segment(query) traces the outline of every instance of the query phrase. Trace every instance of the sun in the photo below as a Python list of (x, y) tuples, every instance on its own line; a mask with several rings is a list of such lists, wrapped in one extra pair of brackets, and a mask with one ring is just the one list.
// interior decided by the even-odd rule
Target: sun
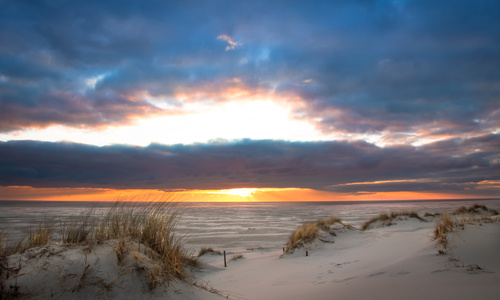
[(260, 191), (260, 189), (254, 188), (237, 188), (233, 189), (223, 190), (216, 192), (218, 194), (222, 194), (236, 196), (245, 197), (249, 197), (253, 195), (256, 191)]

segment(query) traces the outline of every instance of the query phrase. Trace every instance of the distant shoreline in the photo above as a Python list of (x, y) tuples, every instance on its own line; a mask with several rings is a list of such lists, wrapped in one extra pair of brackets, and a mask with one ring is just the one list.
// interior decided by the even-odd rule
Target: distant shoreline
[[(234, 201), (230, 202), (216, 201), (172, 201), (175, 202), (189, 204), (220, 204), (224, 205), (231, 204), (277, 204), (281, 203), (296, 204), (311, 204), (315, 205), (322, 204), (328, 205), (347, 204), (359, 204), (382, 203), (415, 203), (438, 202), (455, 202), (478, 201), (496, 201), (500, 200), (500, 196), (496, 198), (468, 198), (446, 199), (419, 199), (397, 200), (336, 200), (314, 201)], [(94, 204), (112, 204), (117, 201), (98, 201), (89, 199), (84, 201), (80, 200), (31, 200), (0, 200), (0, 204), (21, 203), (45, 203), (49, 204), (62, 203), (86, 204), (90, 203)], [(148, 201), (144, 201), (146, 204)]]

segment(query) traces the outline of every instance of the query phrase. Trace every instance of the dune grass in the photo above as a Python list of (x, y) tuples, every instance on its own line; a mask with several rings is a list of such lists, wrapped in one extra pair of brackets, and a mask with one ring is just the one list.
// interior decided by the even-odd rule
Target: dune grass
[(388, 226), (393, 225), (393, 220), (404, 217), (409, 218), (415, 218), (423, 222), (426, 222), (426, 220), (419, 216), (417, 212), (413, 211), (402, 211), (396, 212), (394, 211), (389, 214), (385, 213), (382, 213), (377, 216), (373, 217), (361, 225), (360, 231), (364, 231), (370, 229), (373, 223), (378, 222), (380, 222), (382, 226)]
[(479, 204), (475, 204), (469, 207), (462, 206), (452, 212), (452, 215), (472, 214), (479, 214), (482, 212), (481, 211), (489, 213), (492, 215), (499, 215), (498, 211), (494, 209), (490, 209), (484, 205)]
[(202, 247), (199, 252), (197, 256), (200, 257), (206, 254), (209, 254), (222, 255), (222, 252), (220, 251), (214, 250), (213, 248), (209, 247)]
[(59, 225), (60, 234), (62, 242), (66, 244), (80, 244), (87, 241), (94, 234), (97, 228), (97, 219), (93, 216), (94, 212), (93, 207), (92, 207), (81, 214), (71, 222), (61, 222)]
[(349, 228), (352, 226), (344, 224), (340, 218), (334, 216), (332, 217), (318, 220), (315, 222), (303, 224), (302, 226), (297, 229), (290, 235), (285, 247), (285, 253), (292, 252), (295, 248), (303, 247), (307, 244), (314, 241), (320, 230), (327, 231), (332, 224), (339, 223)]
[[(336, 223), (338, 223), (343, 224), (341, 219), (339, 217), (333, 216), (332, 217), (324, 219), (321, 219), (315, 222), (316, 226), (321, 229), (323, 230), (327, 229), (332, 225)], [(348, 224), (347, 226), (349, 226)]]
[(48, 220), (45, 216), (42, 220), (37, 222), (37, 224), (32, 224), (28, 230), (28, 234), (26, 248), (31, 248), (35, 247), (44, 246), (48, 244), (51, 240), (55, 230), (55, 224), (52, 220)]
[(10, 270), (7, 258), (10, 255), (22, 251), (24, 246), (25, 240), (18, 240), (13, 243), (9, 243), (9, 239), (11, 236), (11, 230), (3, 226), (0, 230), (0, 299), (13, 299), (19, 297), (19, 287), (16, 282), (14, 285), (10, 284), (7, 288), (3, 280), (9, 278), (9, 270)]
[(442, 214), (439, 212), (434, 213), (426, 212), (424, 213), (424, 217), (434, 217), (439, 216)]
[(8, 255), (10, 254), (8, 250), (7, 242), (8, 242), (9, 231), (5, 228), (0, 228), (0, 259), (4, 258)]
[(285, 250), (286, 253), (293, 251), (293, 250), (313, 241), (316, 237), (319, 231), (319, 227), (314, 223), (308, 223), (303, 225), (293, 232), (290, 236), (286, 245)]
[(362, 225), (360, 229), (362, 231), (364, 231), (370, 228), (371, 224), (372, 224), (378, 221), (383, 222), (381, 223), (385, 226), (389, 226), (391, 224), (389, 215), (386, 213), (382, 213), (378, 215), (380, 216), (374, 216), (364, 223)]
[[(183, 208), (177, 203), (169, 201), (156, 201), (152, 202), (136, 201), (118, 201), (106, 212), (99, 215), (93, 206), (70, 222), (62, 222), (58, 224), (45, 218), (34, 224), (28, 229), (27, 236), (21, 246), (17, 248), (17, 252), (23, 252), (30, 248), (43, 246), (55, 242), (54, 236), (58, 234), (62, 243), (68, 245), (90, 245), (99, 244), (109, 240), (118, 240), (115, 249), (119, 263), (128, 253), (127, 243), (137, 243), (140, 250), (157, 263), (158, 267), (148, 271), (151, 289), (173, 280), (178, 280), (192, 283), (192, 277), (189, 267), (197, 264), (197, 260), (190, 255), (185, 249), (182, 237), (176, 234), (176, 228)], [(7, 247), (5, 235), (0, 237), (0, 254), (3, 258), (14, 252)]]
[[(446, 253), (448, 242), (446, 234), (452, 231), (454, 226), (459, 226), (463, 228), (465, 223), (477, 224), (481, 225), (481, 222), (499, 222), (500, 218), (496, 217), (498, 214), (497, 210), (487, 208), (485, 205), (476, 204), (469, 207), (462, 206), (451, 213), (426, 213), (424, 217), (434, 217), (439, 216), (441, 217), (436, 224), (433, 235), (434, 240), (437, 240), (441, 252)], [(293, 232), (289, 237), (285, 249), (285, 253), (292, 252), (295, 248), (303, 247), (307, 244), (313, 242), (321, 230), (327, 231), (331, 225), (338, 222), (349, 228), (352, 226), (343, 224), (340, 218), (336, 217), (331, 218), (323, 219), (310, 223), (306, 223)], [(365, 231), (371, 228), (373, 224), (378, 222), (382, 226), (387, 226), (394, 225), (393, 220), (402, 220), (408, 218), (414, 218), (423, 222), (428, 222), (420, 216), (416, 211), (407, 211), (393, 211), (389, 213), (382, 213), (371, 218), (362, 224), (359, 230)], [(467, 214), (467, 217), (462, 216), (462, 220), (454, 219), (450, 216), (461, 215)], [(490, 215), (485, 215), (481, 213), (487, 213)]]
[(233, 254), (229, 260), (229, 262), (238, 260), (244, 258), (244, 255), (242, 254), (234, 254), (234, 256)]
[[(455, 226), (464, 229), (466, 224), (477, 224), (481, 226), (484, 223), (488, 223), (499, 222), (498, 213), (496, 210), (488, 208), (484, 205), (475, 204), (469, 207), (462, 206), (452, 212), (451, 214), (447, 213), (441, 213), (441, 218), (436, 223), (436, 225), (433, 231), (433, 239), (437, 241), (438, 254), (446, 254), (448, 251), (448, 241), (447, 234), (454, 231)], [(482, 212), (490, 214), (488, 215), (483, 215)], [(459, 219), (458, 216), (462, 216)]]
[(0, 229), (0, 299), (2, 299), (7, 298), (5, 294), (5, 285), (3, 279), (3, 273), (7, 266), (7, 260), (6, 262), (7, 254), (7, 235), (5, 229)]
[(440, 220), (436, 221), (436, 225), (433, 231), (433, 236), (434, 240), (437, 240), (438, 254), (446, 254), (448, 245), (447, 233), (452, 231), (455, 224), (454, 220), (450, 216), (448, 213), (442, 213)]
[[(181, 208), (176, 203), (159, 201), (146, 203), (140, 202), (118, 202), (102, 217), (96, 221), (80, 222), (81, 233), (89, 239), (98, 243), (112, 239), (128, 239), (144, 245), (143, 249), (150, 257), (158, 262), (161, 267), (149, 271), (152, 284), (150, 288), (154, 288), (158, 284), (172, 280), (188, 281), (191, 277), (186, 267), (190, 265), (196, 265), (196, 260), (191, 257), (184, 248), (183, 239), (176, 234), (176, 228), (180, 215)], [(91, 230), (87, 230), (84, 225), (90, 226)]]

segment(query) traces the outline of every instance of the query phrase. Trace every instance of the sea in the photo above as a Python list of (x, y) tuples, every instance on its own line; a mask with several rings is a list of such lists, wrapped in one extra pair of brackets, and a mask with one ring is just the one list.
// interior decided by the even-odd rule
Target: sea
[[(187, 249), (194, 253), (203, 247), (211, 247), (216, 250), (232, 253), (240, 253), (257, 250), (263, 251), (281, 249), (285, 244), (289, 235), (302, 224), (333, 216), (339, 217), (344, 221), (356, 227), (372, 217), (384, 212), (411, 210), (417, 211), (419, 214), (452, 211), (462, 206), (470, 206), (476, 204), (481, 204), (500, 211), (500, 198), (499, 199), (433, 200), (393, 201), (319, 202), (262, 202), (196, 203), (184, 202), (180, 204), (182, 211), (181, 217), (177, 228), (177, 232), (184, 242)], [(2, 200), (0, 204), (0, 227), (7, 230), (12, 240), (26, 235), (29, 228), (44, 218), (58, 222), (68, 221), (86, 211), (92, 206), (96, 212), (105, 212), (114, 204), (109, 202), (69, 201), (14, 201)]]

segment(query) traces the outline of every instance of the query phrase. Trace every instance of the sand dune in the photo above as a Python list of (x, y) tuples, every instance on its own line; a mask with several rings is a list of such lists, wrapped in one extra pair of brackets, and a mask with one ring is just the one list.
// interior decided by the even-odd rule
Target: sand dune
[[(456, 299), (497, 299), (500, 292), (500, 223), (498, 217), (491, 217), (495, 222), (477, 220), (457, 227), (447, 235), (448, 239), (447, 254), (438, 255), (437, 241), (433, 240), (433, 231), (439, 216), (425, 218), (424, 222), (413, 218), (399, 217), (389, 227), (376, 222), (368, 230), (346, 229), (334, 224), (331, 230), (336, 233), (326, 240), (321, 236), (309, 244), (290, 253), (284, 254), (282, 249), (249, 249), (242, 253), (243, 257), (236, 260), (229, 261), (233, 253), (228, 253), (228, 266), (224, 267), (222, 254), (206, 254), (199, 258), (200, 265), (192, 271), (197, 278), (190, 282), (209, 289), (216, 288), (218, 295), (185, 282), (172, 282), (151, 288), (150, 271), (157, 267), (136, 242), (128, 241), (124, 246), (120, 240), (111, 240), (91, 247), (87, 245), (67, 246), (52, 244), (9, 256), (2, 271), (4, 297), (27, 299), (88, 299), (92, 298), (123, 299), (247, 299)], [(120, 251), (118, 247), (126, 247), (128, 251)]]
[(9, 269), (4, 269), (5, 283), (4, 281), (5, 298), (22, 299), (159, 299), (208, 299), (217, 298), (216, 296), (186, 283), (174, 282), (151, 289), (151, 271), (158, 267), (157, 263), (137, 248), (137, 243), (129, 242), (125, 246), (129, 248), (120, 259), (117, 255), (118, 240), (110, 240), (100, 245), (96, 245), (91, 247), (79, 245), (75, 246), (64, 246), (53, 244), (47, 246), (30, 249), (24, 253), (12, 255), (8, 259)]
[[(290, 255), (283, 255), (281, 250), (263, 252), (259, 251), (245, 253), (245, 259), (231, 264), (226, 268), (204, 270), (200, 275), (202, 279), (208, 281), (235, 299), (444, 299), (469, 299), (479, 297), (483, 299), (497, 299), (500, 292), (500, 266), (498, 258), (500, 251), (500, 223), (484, 223), (480, 225), (465, 225), (465, 230), (455, 231), (449, 234), (450, 243), (448, 255), (437, 255), (436, 242), (431, 239), (435, 218), (429, 218), (428, 222), (413, 220), (398, 221), (393, 226), (376, 228), (362, 232), (357, 230), (338, 233), (333, 244), (318, 242), (309, 247), (307, 258), (303, 248)], [(211, 265), (220, 265), (220, 258), (211, 256), (205, 260)]]

